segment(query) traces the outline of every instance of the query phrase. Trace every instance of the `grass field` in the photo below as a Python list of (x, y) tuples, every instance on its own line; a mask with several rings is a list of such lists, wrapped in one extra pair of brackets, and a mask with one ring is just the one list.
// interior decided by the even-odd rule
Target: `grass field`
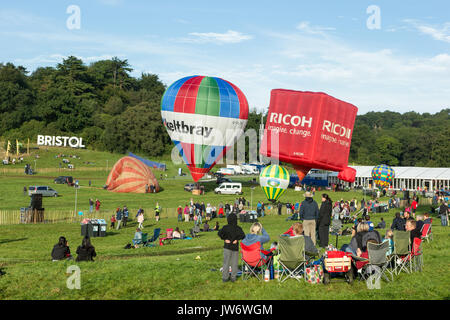
[[(177, 240), (169, 245), (126, 250), (122, 248), (133, 239), (136, 223), (132, 220), (127, 227), (118, 231), (108, 229), (107, 237), (91, 239), (99, 256), (94, 263), (68, 261), (52, 263), (50, 255), (53, 246), (61, 235), (67, 236), (73, 254), (81, 242), (80, 227), (78, 223), (0, 225), (0, 267), (7, 273), (0, 277), (0, 299), (188, 299), (246, 300), (253, 299), (334, 300), (338, 299), (353, 300), (397, 299), (401, 300), (420, 299), (449, 299), (450, 273), (449, 229), (440, 226), (438, 219), (434, 215), (433, 228), (434, 241), (424, 244), (424, 268), (422, 272), (398, 275), (393, 283), (382, 282), (380, 290), (369, 290), (365, 282), (358, 281), (350, 285), (344, 282), (334, 282), (329, 285), (312, 285), (294, 280), (289, 280), (280, 285), (277, 281), (261, 283), (254, 279), (247, 281), (239, 280), (235, 283), (222, 283), (220, 269), (222, 262), (222, 242), (215, 232), (201, 233), (199, 238), (188, 240)], [(234, 201), (235, 196), (219, 196), (212, 192), (215, 182), (208, 183), (206, 196), (193, 196), (182, 189), (189, 179), (169, 179), (160, 181), (163, 191), (157, 194), (146, 195), (116, 194), (100, 189), (106, 180), (107, 170), (72, 173), (75, 178), (79, 178), (82, 186), (78, 193), (78, 208), (86, 210), (89, 197), (98, 198), (102, 201), (102, 209), (112, 213), (115, 207), (126, 204), (131, 210), (132, 219), (138, 207), (153, 208), (156, 201), (166, 208), (174, 208), (192, 198), (216, 205), (220, 202)], [(56, 170), (55, 175), (51, 172), (35, 176), (13, 173), (0, 173), (0, 210), (13, 210), (29, 205), (29, 197), (23, 195), (23, 186), (37, 184), (52, 185), (52, 178), (60, 174)], [(47, 209), (74, 210), (74, 189), (63, 185), (53, 185), (62, 195), (57, 198), (44, 198), (43, 206)], [(155, 222), (153, 212), (146, 212), (145, 231), (151, 234), (156, 226), (163, 230), (178, 226), (187, 232), (194, 223), (178, 222), (176, 218), (163, 215), (161, 221)], [(291, 226), (285, 215), (270, 215), (260, 219), (273, 241)], [(67, 268), (75, 264), (81, 268), (81, 289), (68, 290), (66, 282), (69, 277)], [(121, 156), (80, 150), (81, 161), (90, 161), (94, 158), (109, 160), (109, 167)], [(51, 150), (45, 155), (40, 155), (41, 168), (50, 168), (55, 165), (53, 155), (61, 150)], [(329, 193), (332, 199), (349, 199), (356, 196), (359, 201), (363, 194), (356, 192)], [(302, 193), (289, 189), (283, 197), (282, 201), (299, 201), (303, 199)], [(390, 224), (396, 211), (374, 215), (371, 220), (376, 224), (382, 216)], [(253, 204), (265, 199), (261, 188), (256, 187), (253, 192)], [(244, 182), (244, 195), (249, 201), (251, 197), (250, 182)], [(339, 237), (339, 246), (350, 241), (350, 236)], [(175, 175), (177, 167), (168, 162), (168, 171)], [(240, 224), (246, 233), (251, 224)], [(419, 212), (429, 211), (429, 206), (421, 206)], [(94, 183), (92, 188), (86, 187), (89, 179)], [(225, 219), (218, 219), (221, 226), (225, 224)], [(320, 201), (318, 192), (314, 200)], [(330, 242), (334, 243), (336, 238), (330, 237)]]

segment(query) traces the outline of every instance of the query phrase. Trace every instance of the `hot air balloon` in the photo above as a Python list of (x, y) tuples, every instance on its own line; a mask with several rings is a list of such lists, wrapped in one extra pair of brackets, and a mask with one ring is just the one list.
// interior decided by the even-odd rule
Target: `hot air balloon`
[(381, 188), (384, 187), (388, 187), (392, 182), (395, 177), (395, 171), (390, 166), (383, 164), (382, 164), (373, 168), (371, 173), (373, 180), (375, 184), (376, 185)]
[(273, 202), (277, 201), (289, 186), (290, 176), (288, 170), (278, 165), (270, 165), (262, 169), (260, 176), (260, 184), (262, 188), (265, 193), (268, 200)]
[(155, 177), (150, 168), (139, 160), (129, 156), (125, 156), (117, 161), (113, 167), (107, 179), (106, 185), (108, 190), (115, 192), (126, 193), (146, 193), (146, 184), (149, 188), (153, 184), (157, 193), (160, 190), (158, 182)]
[(248, 102), (241, 90), (233, 84), (220, 78), (201, 76), (189, 76), (175, 82), (166, 89), (161, 101), (161, 114), (163, 123), (191, 173), (193, 179), (196, 183), (204, 175), (224, 156), (226, 152), (242, 134), (246, 126), (248, 117)]
[[(353, 128), (356, 115), (358, 109), (354, 105), (340, 100), (321, 92), (308, 92), (280, 89), (273, 89), (271, 93), (270, 103), (263, 140), (260, 149), (260, 153), (265, 156), (277, 159), (281, 161), (293, 164), (301, 182), (311, 168), (321, 169), (340, 172), (347, 168)], [(354, 181), (355, 172), (348, 170), (343, 178), (350, 182)]]

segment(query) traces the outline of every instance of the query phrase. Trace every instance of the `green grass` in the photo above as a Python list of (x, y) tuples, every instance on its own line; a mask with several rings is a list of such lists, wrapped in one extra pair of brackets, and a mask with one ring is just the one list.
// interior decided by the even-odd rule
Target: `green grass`
[[(327, 286), (299, 283), (293, 279), (280, 284), (276, 281), (261, 284), (254, 279), (247, 281), (239, 280), (235, 283), (222, 283), (219, 269), (222, 263), (223, 243), (214, 232), (202, 233), (198, 239), (174, 241), (171, 245), (127, 250), (122, 248), (133, 239), (136, 224), (133, 220), (127, 228), (117, 231), (108, 229), (107, 237), (91, 239), (99, 256), (94, 263), (51, 262), (50, 253), (59, 236), (67, 236), (73, 254), (82, 240), (79, 223), (39, 224), (0, 226), (0, 266), (7, 274), (0, 277), (0, 299), (192, 299), (242, 300), (249, 299), (288, 299), (301, 300), (310, 299), (329, 300), (342, 299), (349, 300), (398, 299), (402, 300), (419, 299), (448, 299), (450, 282), (449, 229), (440, 226), (438, 219), (434, 217), (433, 231), (434, 241), (424, 244), (424, 272), (398, 275), (393, 283), (381, 282), (381, 290), (369, 290), (364, 282), (356, 282), (351, 285), (341, 282), (334, 282)], [(88, 198), (99, 198), (102, 202), (102, 209), (111, 212), (118, 206), (127, 205), (133, 214), (138, 207), (153, 208), (156, 200), (166, 208), (174, 208), (179, 205), (183, 205), (191, 198), (213, 204), (232, 202), (236, 196), (215, 195), (212, 190), (216, 183), (208, 183), (206, 196), (193, 196), (182, 188), (190, 179), (170, 179), (160, 181), (163, 191), (157, 194), (117, 194), (101, 189), (107, 177), (107, 171), (77, 171), (72, 175), (80, 180), (82, 186), (78, 193), (78, 209), (87, 210)], [(54, 186), (62, 195), (57, 198), (43, 198), (45, 210), (74, 210), (74, 189), (63, 185), (53, 185), (52, 178), (60, 174), (55, 170), (55, 176), (51, 173), (35, 176), (12, 174), (0, 174), (0, 210), (14, 210), (29, 205), (29, 196), (23, 196), (23, 185), (43, 184)], [(291, 222), (285, 220), (286, 216), (271, 215), (260, 219), (273, 241), (290, 226)], [(194, 223), (178, 223), (176, 219), (162, 215), (162, 220), (156, 223), (151, 212), (146, 212), (145, 231), (151, 234), (155, 227), (166, 228), (178, 226), (188, 232)], [(69, 290), (66, 285), (68, 277), (67, 268), (75, 263), (81, 270), (81, 290)], [(122, 156), (83, 150), (77, 151), (84, 161), (111, 159), (109, 165)], [(362, 196), (359, 192), (329, 193), (333, 200), (357, 198), (361, 200)], [(41, 154), (41, 168), (53, 166), (55, 150), (51, 150), (46, 154)], [(302, 193), (289, 189), (283, 196), (282, 201), (302, 201)], [(395, 210), (372, 216), (372, 220), (376, 225), (382, 216), (390, 226)], [(260, 187), (256, 187), (253, 192), (253, 204), (266, 199)], [(249, 178), (240, 178), (244, 185), (244, 196), (250, 201), (251, 193)], [(167, 161), (169, 177), (176, 174), (177, 166)], [(339, 246), (350, 241), (350, 236), (339, 238)], [(247, 233), (251, 224), (240, 224)], [(94, 188), (87, 188), (87, 182), (91, 178)], [(315, 200), (320, 202), (320, 192), (316, 192)], [(427, 211), (429, 207), (421, 206), (419, 212)], [(219, 219), (221, 226), (225, 224), (225, 219)], [(335, 243), (335, 238), (330, 236), (330, 243)]]
[[(202, 233), (199, 238), (190, 240), (176, 240), (171, 245), (124, 250), (124, 244), (131, 242), (136, 224), (133, 220), (126, 229), (110, 230), (105, 238), (92, 238), (99, 257), (93, 263), (55, 262), (50, 262), (50, 251), (60, 235), (67, 236), (73, 254), (81, 240), (79, 224), (56, 224), (0, 226), (0, 262), (7, 275), (0, 277), (0, 299), (193, 299), (238, 299), (359, 299), (448, 299), (449, 285), (449, 271), (448, 230), (435, 223), (433, 227), (434, 241), (424, 244), (424, 271), (412, 274), (402, 274), (396, 277), (393, 283), (381, 282), (381, 290), (369, 290), (364, 282), (358, 281), (351, 285), (341, 282), (334, 282), (328, 286), (299, 283), (295, 280), (289, 280), (281, 285), (276, 281), (260, 283), (254, 279), (246, 281), (238, 280), (235, 284), (221, 282), (221, 273), (210, 269), (219, 270), (222, 262), (222, 242), (217, 236), (216, 232)], [(285, 216), (265, 216), (261, 221), (273, 240), (290, 226), (290, 222), (285, 221)], [(144, 231), (151, 233), (155, 227), (165, 228), (178, 226), (187, 231), (193, 223), (179, 223), (174, 219), (166, 218), (157, 223), (153, 221), (146, 221)], [(81, 290), (71, 290), (66, 287), (68, 266), (77, 264), (81, 270)], [(392, 213), (375, 216), (374, 222), (383, 216), (390, 221)], [(347, 236), (339, 238), (339, 245), (346, 243), (351, 239)], [(242, 224), (244, 231), (248, 232), (249, 224)], [(218, 219), (222, 226), (226, 219)], [(334, 243), (334, 238), (330, 236), (330, 242)], [(195, 260), (198, 255), (201, 259)]]

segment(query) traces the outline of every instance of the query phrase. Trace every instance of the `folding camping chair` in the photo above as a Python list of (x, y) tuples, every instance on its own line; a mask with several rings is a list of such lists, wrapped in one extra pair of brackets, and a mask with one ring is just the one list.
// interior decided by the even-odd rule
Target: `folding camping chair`
[(133, 239), (132, 241), (135, 246), (138, 245), (145, 245), (145, 244), (148, 240), (147, 241), (148, 235), (148, 233), (142, 233), (141, 239)]
[(402, 271), (409, 273), (408, 262), (405, 258), (410, 254), (410, 231), (404, 231), (394, 230), (393, 233), (394, 249), (391, 258), (394, 270), (392, 271), (397, 275)]
[(338, 219), (333, 219), (331, 226), (330, 231), (331, 234), (336, 236), (336, 246), (334, 247), (338, 248), (338, 237), (343, 234), (342, 233), (341, 228), (342, 230), (342, 222)]
[(431, 222), (430, 224), (426, 223), (428, 224), (424, 224), (421, 231), (422, 231), (422, 235), (421, 238), (422, 240), (426, 240), (428, 242), (433, 240), (432, 237), (431, 226)]
[(242, 274), (242, 279), (245, 280), (249, 279), (251, 276), (255, 276), (258, 280), (263, 281), (264, 279), (264, 273), (267, 268), (271, 262), (272, 258), (271, 256), (266, 260), (261, 257), (261, 245), (259, 241), (249, 246), (244, 245), (241, 241), (240, 246), (241, 246)]
[(417, 271), (422, 271), (423, 265), (423, 255), (422, 244), (423, 240), (418, 238), (414, 238), (410, 254), (408, 258), (409, 265), (410, 267), (410, 272)]
[(145, 246), (149, 247), (153, 247), (158, 239), (159, 238), (161, 229), (159, 228), (155, 228), (154, 231), (153, 236), (145, 242), (144, 243)]
[[(367, 280), (373, 273), (375, 270), (375, 273), (379, 273), (380, 278), (382, 277), (388, 282), (394, 280), (394, 272), (388, 268), (390, 260), (387, 255), (389, 248), (389, 243), (390, 242), (386, 241), (380, 244), (371, 243), (367, 243), (367, 247), (369, 259), (368, 264), (364, 265), (362, 269), (361, 275), (363, 280)], [(391, 279), (386, 275), (386, 273), (390, 275)]]
[(289, 278), (294, 278), (300, 281), (300, 271), (303, 271), (303, 275), (305, 274), (305, 270), (307, 262), (305, 256), (305, 240), (303, 236), (299, 236), (291, 237), (284, 235), (280, 235), (279, 238), (278, 247), (280, 254), (278, 261), (282, 270), (280, 270), (278, 280), (281, 282), (283, 282)]
[(171, 229), (166, 229), (166, 231), (165, 235), (162, 235), (160, 239), (160, 246), (167, 244), (170, 244), (173, 239), (173, 228), (169, 228)]

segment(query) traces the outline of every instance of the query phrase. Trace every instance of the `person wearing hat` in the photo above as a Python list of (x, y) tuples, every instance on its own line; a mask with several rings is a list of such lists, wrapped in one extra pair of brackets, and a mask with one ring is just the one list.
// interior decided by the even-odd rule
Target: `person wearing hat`
[(313, 200), (311, 192), (304, 192), (305, 199), (302, 203), (300, 207), (300, 219), (303, 220), (304, 234), (305, 235), (310, 237), (316, 246), (316, 222), (319, 217), (319, 208), (317, 203)]

